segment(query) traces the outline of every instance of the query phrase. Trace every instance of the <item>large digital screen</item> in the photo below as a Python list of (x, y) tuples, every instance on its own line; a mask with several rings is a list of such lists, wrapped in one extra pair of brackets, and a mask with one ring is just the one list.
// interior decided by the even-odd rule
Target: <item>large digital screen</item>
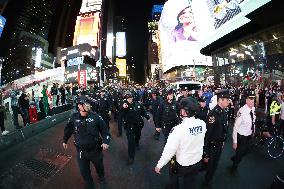
[(161, 17), (159, 23), (160, 38), (161, 44), (162, 61), (163, 71), (165, 72), (174, 67), (184, 65), (207, 65), (211, 66), (212, 62), (211, 57), (207, 57), (201, 54), (199, 46), (200, 37), (192, 7), (188, 0), (170, 0), (165, 3)]
[(101, 11), (102, 4), (102, 0), (83, 0), (82, 3), (81, 10), (80, 8), (80, 13), (84, 13), (91, 12)]
[(95, 13), (93, 16), (85, 17), (78, 16), (77, 19), (76, 23), (74, 36), (73, 45), (77, 45), (87, 43), (94, 47), (94, 46), (98, 46), (99, 36), (100, 18), (99, 13)]
[(82, 56), (83, 57), (78, 57), (70, 59), (67, 60), (67, 67), (79, 65), (83, 64), (84, 57)]
[(119, 76), (122, 77), (126, 77), (126, 59), (116, 58), (116, 65), (119, 71)]
[(117, 32), (116, 35), (116, 56), (119, 57), (125, 57), (126, 55), (126, 36), (125, 32)]
[(6, 22), (6, 19), (2, 16), (0, 14), (0, 38), (2, 33), (2, 32)]
[(272, 0), (201, 0), (192, 0), (191, 4), (193, 11), (193, 13), (196, 19), (197, 26), (199, 30), (200, 36), (200, 46), (203, 48), (222, 37), (244, 25), (251, 21), (246, 16), (250, 13), (262, 6), (271, 1)]
[(251, 21), (245, 16), (272, 0), (169, 0), (165, 3), (159, 23), (159, 27), (161, 43), (162, 63), (164, 72), (175, 66), (184, 65), (212, 65), (212, 61), (211, 58), (202, 56), (199, 52), (203, 48), (215, 41), (247, 23)]

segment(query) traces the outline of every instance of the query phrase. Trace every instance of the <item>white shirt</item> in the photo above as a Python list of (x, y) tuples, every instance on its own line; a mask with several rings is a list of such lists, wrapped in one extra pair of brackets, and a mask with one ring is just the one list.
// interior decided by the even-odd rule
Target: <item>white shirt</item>
[(233, 143), (237, 143), (237, 135), (238, 133), (243, 136), (248, 136), (252, 134), (252, 121), (251, 117), (250, 112), (252, 109), (253, 115), (253, 119), (255, 124), (256, 115), (255, 114), (255, 107), (254, 107), (251, 109), (245, 104), (244, 106), (240, 108), (237, 114), (237, 117), (234, 125), (233, 132), (233, 136), (232, 134), (233, 139)]
[(218, 102), (217, 101), (217, 95), (214, 95), (211, 99), (209, 105), (209, 109), (211, 110), (216, 106)]
[(176, 159), (179, 164), (183, 166), (188, 166), (193, 165), (200, 161), (202, 158), (203, 153), (204, 139), (206, 131), (206, 126), (205, 122), (199, 119), (196, 119), (193, 117), (189, 118), (185, 118), (182, 123), (173, 128), (169, 136), (160, 160), (158, 162), (157, 167), (161, 169), (161, 168), (167, 164), (174, 155), (176, 155)]

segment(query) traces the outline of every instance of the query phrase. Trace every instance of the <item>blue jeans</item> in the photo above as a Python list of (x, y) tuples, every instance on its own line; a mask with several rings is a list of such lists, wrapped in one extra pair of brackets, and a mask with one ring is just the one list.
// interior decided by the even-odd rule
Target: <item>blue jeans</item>
[(21, 109), (22, 116), (23, 118), (24, 126), (25, 126), (30, 123), (29, 120), (29, 113), (28, 109), (22, 108)]

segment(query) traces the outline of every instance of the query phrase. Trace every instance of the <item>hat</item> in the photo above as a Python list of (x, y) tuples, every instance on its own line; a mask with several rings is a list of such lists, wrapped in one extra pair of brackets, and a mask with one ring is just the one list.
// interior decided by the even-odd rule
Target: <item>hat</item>
[(187, 91), (188, 89), (188, 87), (181, 87), (181, 91)]
[(248, 98), (255, 98), (255, 91), (253, 90), (247, 90), (245, 94), (245, 97)]
[(219, 90), (216, 94), (218, 99), (219, 98), (230, 98), (231, 96), (230, 95), (230, 91), (227, 89), (223, 89)]
[(129, 98), (133, 97), (132, 93), (130, 91), (126, 91), (125, 94), (125, 98)]
[(82, 95), (83, 96), (78, 97), (78, 104), (90, 104), (90, 101), (86, 96)]
[(187, 97), (185, 98), (183, 98), (180, 102), (181, 108), (187, 110), (185, 111), (190, 111), (190, 110), (194, 112), (200, 111), (199, 110), (200, 108), (198, 104), (194, 102), (191, 98)]

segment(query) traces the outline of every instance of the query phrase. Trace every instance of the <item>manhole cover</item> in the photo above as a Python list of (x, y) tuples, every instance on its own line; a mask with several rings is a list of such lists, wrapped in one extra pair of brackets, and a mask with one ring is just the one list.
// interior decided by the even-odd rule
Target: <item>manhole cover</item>
[(38, 189), (43, 188), (47, 184), (51, 177), (52, 177), (66, 165), (71, 158), (72, 157), (67, 155), (58, 153), (50, 149), (40, 149), (40, 150), (35, 157), (21, 162), (14, 166), (7, 172), (0, 176), (0, 189)]

